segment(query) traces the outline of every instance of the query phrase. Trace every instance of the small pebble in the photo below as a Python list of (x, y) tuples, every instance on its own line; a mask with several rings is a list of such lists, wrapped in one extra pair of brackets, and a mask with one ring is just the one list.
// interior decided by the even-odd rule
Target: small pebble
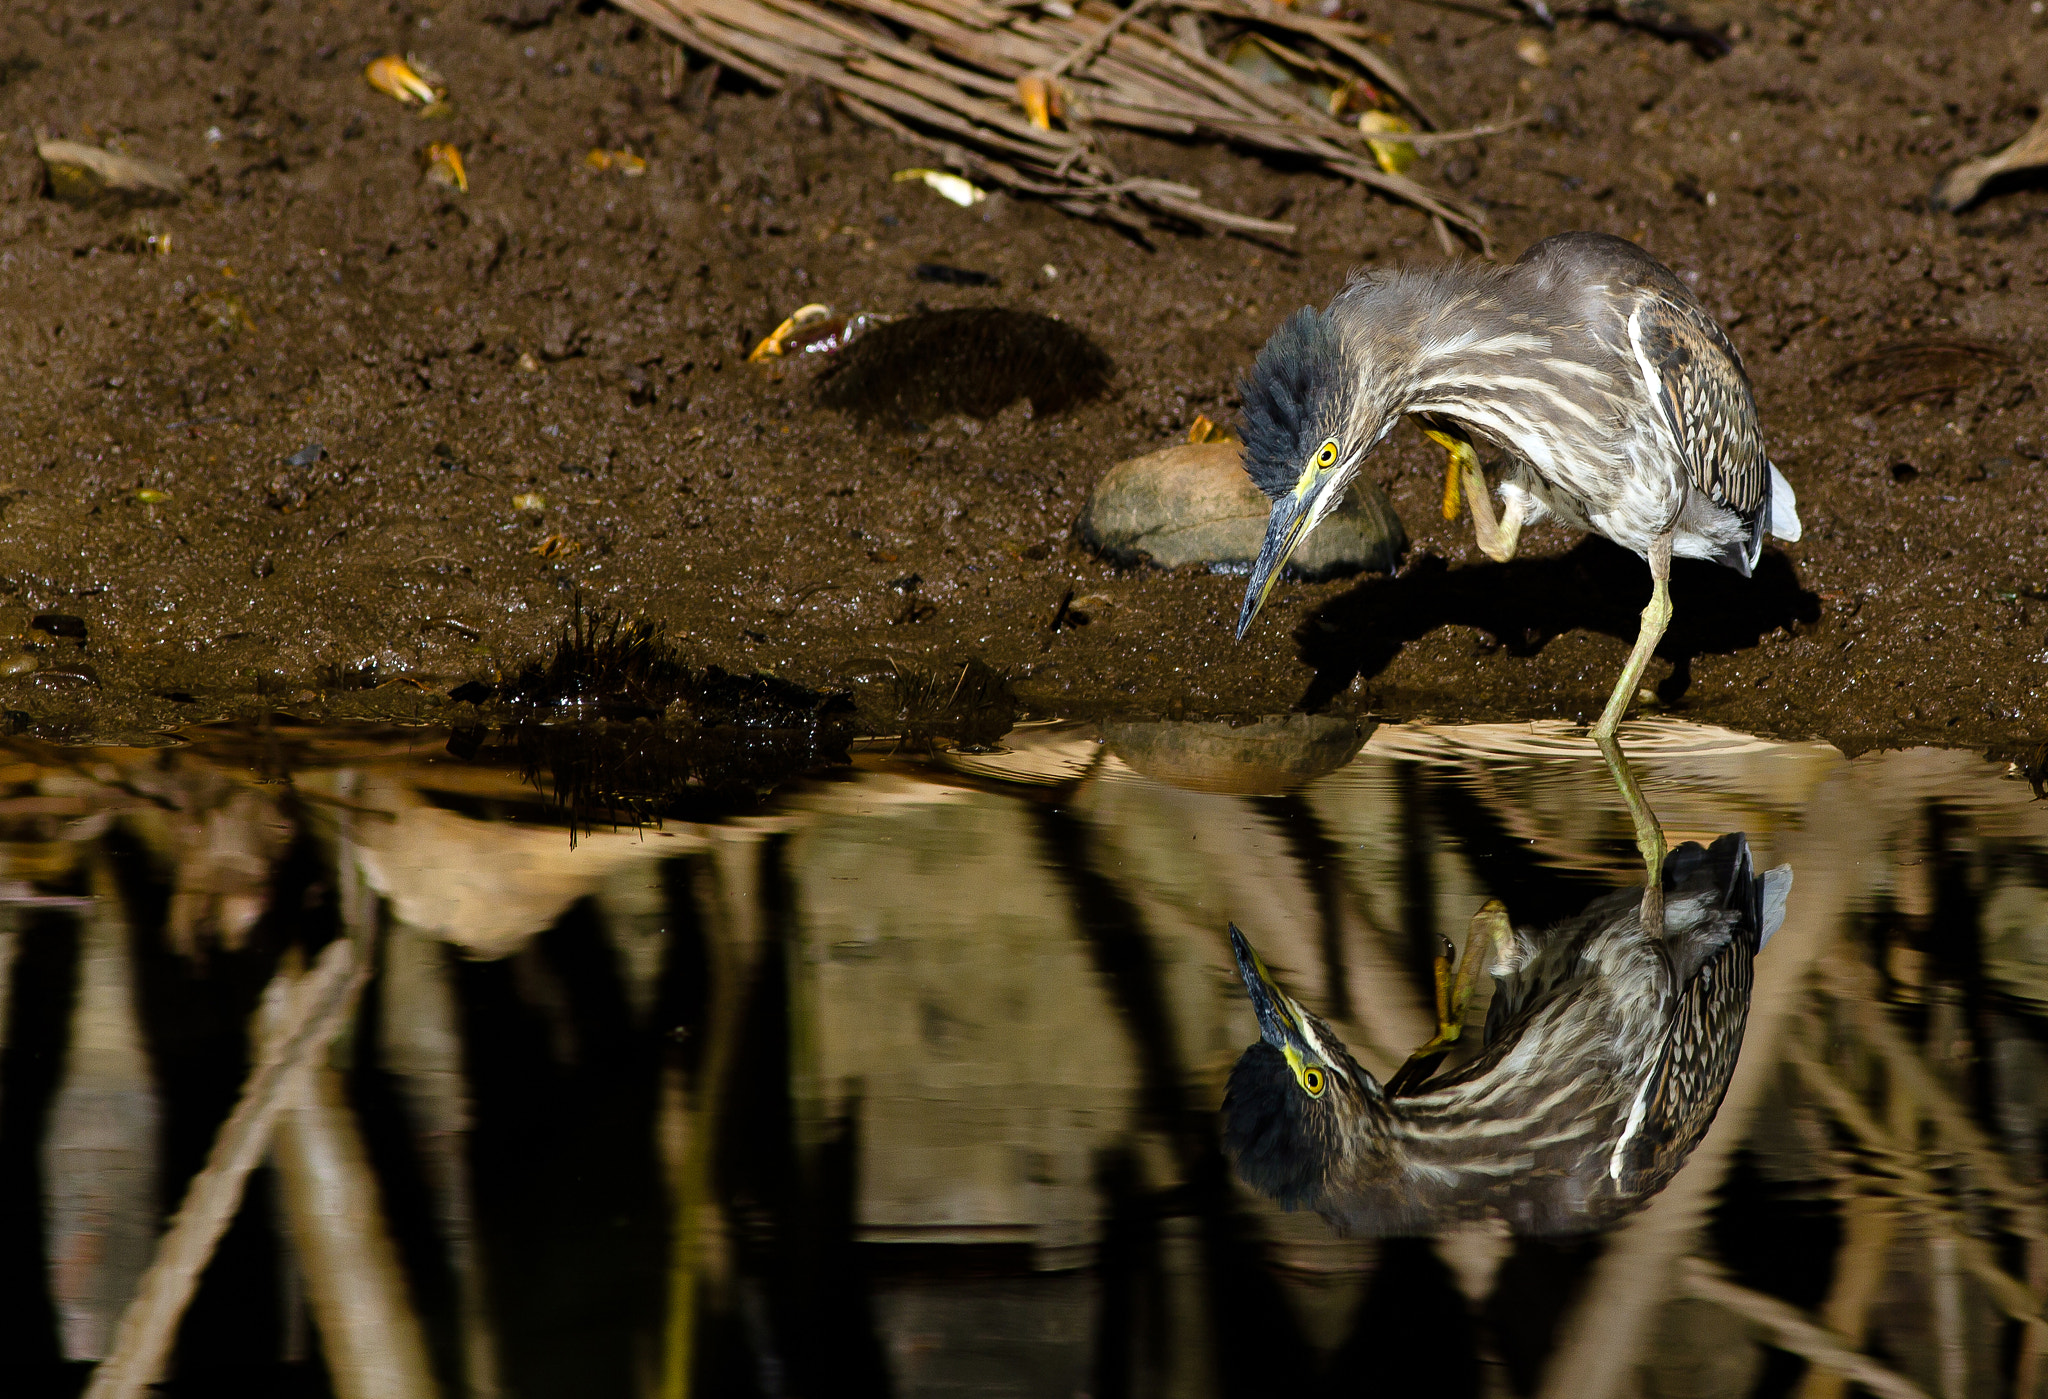
[(1541, 39), (1532, 35), (1524, 37), (1517, 42), (1515, 50), (1519, 58), (1526, 63), (1537, 68), (1548, 68), (1551, 63), (1550, 51)]
[(512, 506), (516, 511), (529, 512), (538, 512), (545, 509), (546, 503), (542, 495), (535, 492), (523, 492), (512, 496)]
[(0, 676), (17, 676), (31, 673), (38, 669), (40, 662), (36, 656), (25, 653), (20, 653), (0, 661)]

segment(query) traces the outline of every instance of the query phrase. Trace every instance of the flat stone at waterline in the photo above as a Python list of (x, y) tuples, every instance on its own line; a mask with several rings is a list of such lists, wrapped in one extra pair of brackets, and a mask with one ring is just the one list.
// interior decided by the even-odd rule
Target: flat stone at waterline
[[(1192, 563), (1247, 570), (1258, 555), (1272, 504), (1243, 471), (1238, 443), (1176, 444), (1115, 465), (1096, 482), (1075, 526), (1082, 541), (1119, 564), (1150, 562), (1166, 569)], [(1355, 480), (1345, 498), (1294, 551), (1288, 573), (1316, 581), (1371, 570), (1391, 571), (1406, 546), (1405, 530), (1384, 491), (1373, 481)]]

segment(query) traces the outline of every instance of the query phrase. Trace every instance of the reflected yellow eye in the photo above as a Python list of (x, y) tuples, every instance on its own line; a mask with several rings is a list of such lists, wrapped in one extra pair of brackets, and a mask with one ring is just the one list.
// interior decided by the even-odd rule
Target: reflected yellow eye
[(1300, 1080), (1305, 1091), (1312, 1097), (1319, 1097), (1325, 1087), (1325, 1076), (1321, 1070), (1313, 1067), (1304, 1070)]
[(1334, 466), (1338, 457), (1338, 445), (1334, 438), (1325, 442), (1319, 450), (1315, 458), (1315, 464), (1320, 469), (1327, 470)]

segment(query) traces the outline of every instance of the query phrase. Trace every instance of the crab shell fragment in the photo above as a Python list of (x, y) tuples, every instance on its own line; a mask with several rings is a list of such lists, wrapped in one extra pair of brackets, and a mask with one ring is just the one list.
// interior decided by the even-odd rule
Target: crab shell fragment
[(432, 72), (423, 73), (415, 63), (395, 54), (387, 54), (372, 61), (364, 71), (365, 79), (375, 88), (392, 96), (406, 105), (433, 105), (444, 99), (446, 89), (435, 81)]

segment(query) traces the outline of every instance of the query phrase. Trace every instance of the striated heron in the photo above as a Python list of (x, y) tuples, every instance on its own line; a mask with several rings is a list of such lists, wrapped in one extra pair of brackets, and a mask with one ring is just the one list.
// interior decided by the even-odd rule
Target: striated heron
[[(1599, 1228), (1639, 1206), (1667, 1184), (1706, 1132), (1726, 1091), (1742, 1042), (1753, 979), (1753, 958), (1781, 923), (1792, 880), (1789, 866), (1756, 877), (1744, 836), (1729, 833), (1707, 848), (1688, 841), (1664, 862), (1663, 936), (1648, 931), (1631, 892), (1604, 895), (1575, 917), (1541, 931), (1514, 930), (1497, 902), (1477, 915), (1454, 984), (1439, 971), (1439, 1033), (1384, 1087), (1359, 1065), (1328, 1025), (1283, 992), (1235, 925), (1232, 945), (1263, 1036), (1241, 1056), (1230, 1077), (1223, 1108), (1225, 1147), (1245, 1182), (1289, 1208), (1314, 1208), (1344, 1233), (1423, 1233), (1465, 1219), (1495, 1216), (1519, 1233), (1557, 1233)], [(1478, 967), (1496, 978), (1480, 1051), (1470, 1062), (1433, 1081), (1425, 1075), (1458, 1034)]]
[[(1303, 307), (1272, 334), (1241, 387), (1244, 464), (1274, 506), (1236, 627), (1243, 637), (1293, 550), (1340, 499), (1367, 457), (1406, 415), (1450, 454), (1444, 512), (1454, 518), (1461, 493), (1469, 499), (1479, 546), (1494, 561), (1512, 559), (1523, 524), (1549, 516), (1607, 538), (1647, 558), (1654, 586), (1632, 654), (1593, 732), (1612, 739), (1671, 616), (1668, 580), (1671, 555), (1717, 560), (1748, 576), (1768, 534), (1795, 541), (1801, 533), (1792, 488), (1767, 460), (1747, 374), (1727, 335), (1682, 281), (1632, 242), (1581, 231), (1544, 239), (1507, 267), (1469, 262), (1355, 277), (1322, 312)], [(1504, 453), (1497, 518), (1475, 449), (1482, 444)]]

